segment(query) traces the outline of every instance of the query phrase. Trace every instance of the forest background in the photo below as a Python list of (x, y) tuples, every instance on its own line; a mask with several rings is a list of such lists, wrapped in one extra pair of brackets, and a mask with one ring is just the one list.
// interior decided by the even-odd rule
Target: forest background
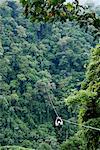
[[(87, 80), (89, 73), (85, 74), (88, 64), (95, 62), (95, 66), (99, 68), (98, 66), (100, 58), (98, 55), (100, 55), (100, 51), (99, 46), (95, 47), (99, 42), (99, 36), (95, 40), (92, 32), (94, 29), (94, 27), (90, 25), (87, 33), (84, 28), (80, 28), (74, 21), (72, 22), (68, 21), (63, 24), (59, 21), (53, 24), (51, 22), (50, 24), (41, 22), (37, 23), (31, 23), (30, 20), (26, 19), (23, 14), (23, 9), (19, 3), (12, 1), (8, 1), (0, 5), (0, 143), (1, 149), (5, 149), (9, 146), (16, 146), (10, 149), (17, 149), (23, 147), (30, 149), (42, 150), (55, 150), (60, 149), (65, 150), (69, 147), (69, 150), (86, 149), (98, 149), (100, 144), (94, 143), (92, 138), (95, 134), (97, 138), (95, 139), (97, 142), (100, 140), (97, 140), (99, 136), (96, 131), (88, 130), (85, 135), (91, 134), (89, 141), (84, 139), (84, 135), (82, 135), (83, 130), (86, 131), (86, 129), (81, 129), (74, 125), (64, 123), (63, 127), (59, 129), (54, 127), (54, 123), (56, 115), (52, 107), (48, 98), (48, 94), (50, 96), (60, 116), (66, 120), (77, 122), (79, 113), (77, 110), (81, 107), (77, 104), (71, 107), (70, 102), (70, 95), (78, 90), (78, 92), (81, 88), (81, 83), (84, 79), (84, 81), (82, 85), (86, 91), (87, 86), (85, 84)], [(83, 95), (87, 101), (86, 96), (90, 94), (89, 99), (95, 97), (99, 99), (95, 93), (85, 93), (81, 90), (81, 94), (78, 95), (74, 101)], [(100, 7), (98, 6), (94, 9), (98, 17), (100, 14)], [(94, 55), (99, 60), (94, 61), (91, 52), (94, 47)], [(97, 74), (96, 79), (95, 83), (99, 83), (99, 74)], [(92, 121), (93, 127), (96, 123), (97, 119)], [(93, 66), (93, 71), (98, 73), (95, 67)], [(92, 3), (90, 8), (94, 10)], [(67, 98), (67, 106), (64, 104)], [(100, 127), (98, 123), (99, 119), (97, 123), (98, 128)], [(89, 72), (89, 67), (86, 71)], [(100, 103), (97, 102), (98, 107)], [(98, 113), (96, 111), (98, 119)], [(95, 92), (98, 93), (99, 90)], [(91, 81), (90, 79), (88, 83)]]

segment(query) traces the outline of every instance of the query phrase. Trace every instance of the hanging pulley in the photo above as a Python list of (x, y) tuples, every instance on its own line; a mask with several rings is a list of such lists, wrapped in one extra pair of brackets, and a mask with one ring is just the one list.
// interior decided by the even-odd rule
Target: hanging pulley
[(55, 121), (55, 125), (56, 127), (64, 125), (63, 124), (63, 119), (62, 121), (61, 117), (57, 117)]

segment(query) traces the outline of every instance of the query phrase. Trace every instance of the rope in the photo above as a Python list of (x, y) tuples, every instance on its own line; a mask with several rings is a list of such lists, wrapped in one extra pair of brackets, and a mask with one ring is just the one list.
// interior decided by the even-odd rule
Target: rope
[[(85, 128), (92, 129), (93, 130), (100, 131), (100, 129), (95, 127), (89, 126), (84, 125), (73, 122), (68, 120), (62, 119), (64, 121), (70, 124), (71, 124), (84, 127)], [(54, 105), (52, 100), (47, 91), (45, 87), (46, 94), (47, 92), (48, 99), (49, 99), (53, 109), (57, 117), (59, 117), (58, 113)]]

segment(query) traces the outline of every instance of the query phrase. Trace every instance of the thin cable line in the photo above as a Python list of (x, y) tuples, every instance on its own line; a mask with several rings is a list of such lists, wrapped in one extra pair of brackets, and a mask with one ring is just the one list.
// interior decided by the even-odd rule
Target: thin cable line
[(100, 129), (95, 127), (89, 126), (84, 125), (80, 124), (67, 120), (64, 119), (62, 120), (68, 123), (73, 124), (78, 126), (82, 126), (82, 127), (91, 129), (95, 130), (100, 131)]
[(48, 93), (45, 87), (45, 90), (47, 94), (49, 100), (52, 106), (55, 113), (57, 117), (59, 117), (58, 113), (54, 105), (52, 100), (51, 99), (51, 98)]

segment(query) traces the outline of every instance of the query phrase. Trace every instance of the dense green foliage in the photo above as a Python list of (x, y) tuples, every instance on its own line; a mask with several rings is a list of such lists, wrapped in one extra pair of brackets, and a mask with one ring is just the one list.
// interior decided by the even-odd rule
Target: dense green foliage
[[(72, 105), (78, 104), (78, 109), (79, 113), (78, 117), (79, 119), (79, 123), (83, 123), (86, 125), (94, 127), (98, 127), (100, 130), (100, 43), (96, 48), (92, 50), (92, 53), (91, 58), (89, 64), (87, 68), (86, 78), (84, 82), (82, 84), (82, 88), (80, 91), (76, 92), (72, 95), (67, 98), (66, 101), (67, 105), (71, 106)], [(88, 150), (95, 150), (100, 149), (100, 131), (98, 131), (90, 129), (82, 129), (82, 133), (81, 138), (83, 138), (81, 141), (84, 139), (84, 144), (83, 149)], [(71, 144), (69, 143), (73, 141), (72, 140), (68, 140), (62, 147), (62, 150), (66, 150), (67, 146), (68, 148), (70, 144), (72, 149), (73, 146), (76, 147), (78, 142), (79, 146), (81, 145), (79, 144), (83, 144), (77, 140), (76, 136), (72, 138), (74, 138), (74, 143), (76, 138), (76, 142), (77, 141), (75, 144), (71, 143)], [(78, 135), (77, 136), (78, 138)]]
[(50, 22), (54, 22), (58, 21), (65, 22), (69, 20), (72, 21), (76, 21), (79, 25), (80, 23), (80, 27), (82, 27), (86, 28), (86, 32), (88, 30), (89, 26), (93, 26), (94, 27), (93, 33), (96, 37), (100, 36), (100, 18), (92, 9), (88, 9), (88, 7), (83, 6), (79, 4), (79, 0), (73, 0), (73, 2), (66, 2), (66, 0), (20, 0), (24, 8), (24, 13), (26, 17), (30, 18), (31, 21), (41, 21), (45, 22), (49, 21)]
[(59, 130), (54, 127), (54, 123), (56, 116), (48, 98), (48, 94), (52, 99), (54, 104), (59, 114), (64, 118), (74, 120), (76, 119), (77, 113), (74, 109), (69, 108), (65, 106), (64, 102), (64, 98), (68, 96), (72, 91), (80, 89), (81, 82), (84, 78), (85, 69), (88, 62), (90, 48), (95, 46), (96, 42), (93, 41), (94, 38), (89, 30), (88, 33), (81, 29), (73, 23), (69, 22), (64, 23), (56, 22), (55, 24), (39, 23), (30, 23), (30, 21), (26, 20), (22, 14), (23, 10), (19, 5), (14, 2), (10, 1), (5, 4), (0, 5), (0, 145), (2, 146), (11, 145), (15, 145), (27, 148), (34, 148), (37, 150), (43, 149), (46, 150), (57, 150), (59, 146), (64, 140), (72, 135), (78, 130), (75, 126), (66, 124)]

